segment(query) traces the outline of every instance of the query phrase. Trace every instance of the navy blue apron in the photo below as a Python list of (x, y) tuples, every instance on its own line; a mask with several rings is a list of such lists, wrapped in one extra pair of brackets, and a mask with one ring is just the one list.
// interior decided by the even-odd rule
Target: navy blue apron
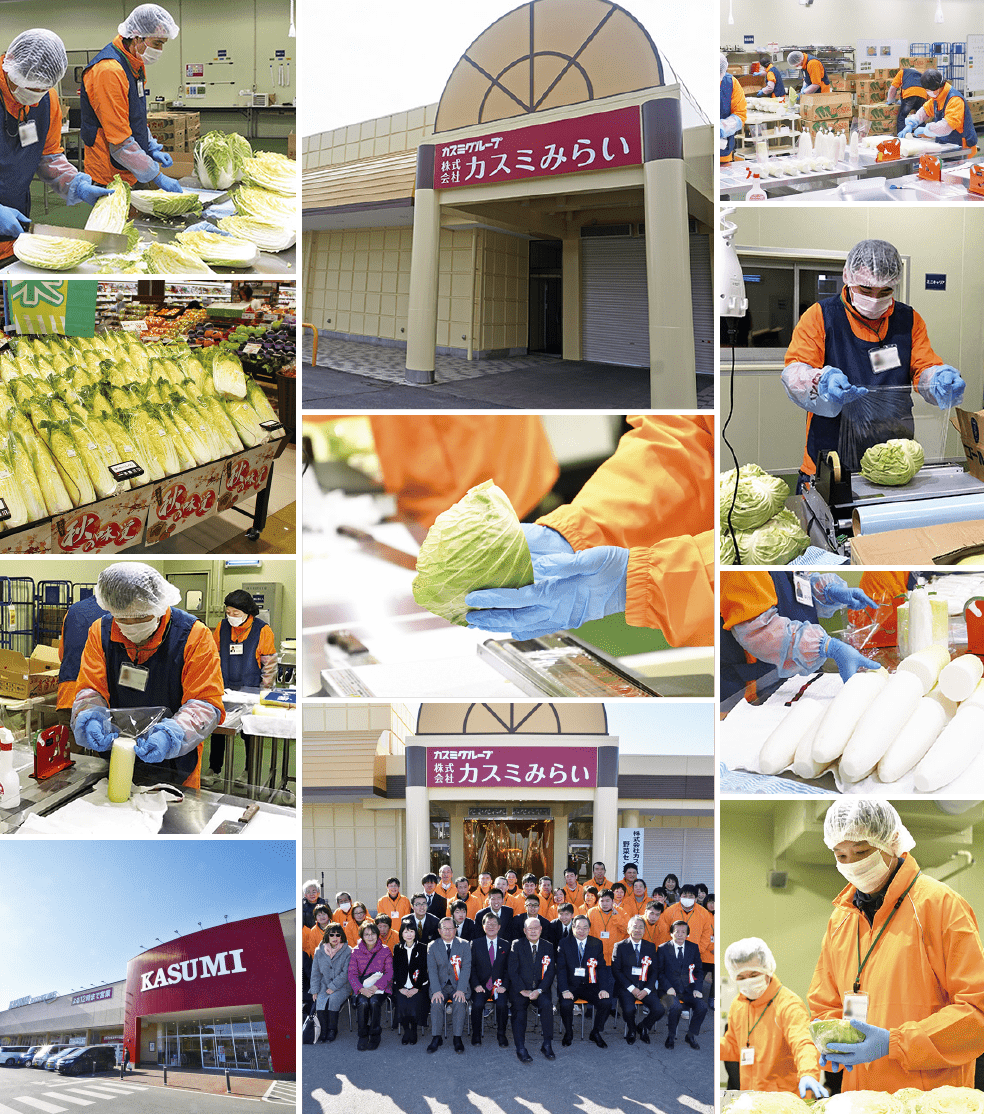
[[(81, 114), (81, 136), (86, 147), (93, 147), (101, 127), (99, 120), (90, 103), (85, 85), (85, 76), (96, 63), (105, 60), (117, 61), (121, 66), (128, 81), (128, 118), (132, 135), (141, 149), (149, 156), (151, 155), (151, 139), (147, 121), (147, 94), (138, 92), (138, 81), (125, 54), (110, 42), (84, 69), (80, 86)], [(110, 157), (112, 165), (122, 171), (127, 171), (125, 167)], [(105, 186), (109, 183), (97, 183)]]
[(913, 114), (925, 105), (928, 93), (922, 96), (918, 95), (906, 95), (906, 89), (922, 89), (920, 71), (907, 67), (903, 69), (903, 77), (900, 92), (900, 100), (897, 118), (897, 132), (901, 132), (905, 124), (906, 116)]
[(942, 144), (948, 143), (961, 144), (966, 148), (972, 148), (977, 146), (977, 135), (966, 100), (958, 93), (951, 89), (950, 93), (945, 97), (942, 108), (933, 100), (934, 121), (939, 122), (945, 118), (945, 110), (950, 101), (955, 98), (961, 100), (964, 105), (964, 122), (962, 131), (953, 130), (942, 136), (935, 136), (936, 141)]
[[(733, 114), (732, 107), (733, 77), (729, 74), (725, 74), (721, 81), (720, 90), (720, 118), (722, 122)], [(719, 151), (721, 159), (733, 156), (736, 147), (736, 139), (734, 135), (727, 138), (727, 146)]]
[(79, 675), (82, 656), (90, 629), (93, 624), (108, 613), (100, 607), (93, 595), (80, 601), (69, 608), (63, 626), (63, 655), (58, 678), (59, 684), (76, 681)]
[[(2, 148), (0, 152), (0, 204), (16, 209), (26, 216), (31, 216), (31, 184), (40, 164), (51, 118), (51, 108), (50, 95), (46, 93), (38, 104), (27, 109), (25, 120), (19, 121), (3, 106), (3, 123)], [(37, 131), (37, 141), (25, 147), (21, 146), (19, 123), (34, 121)]]
[(220, 645), (219, 649), (223, 679), (228, 689), (253, 688), (261, 688), (261, 670), (256, 658), (256, 653), (261, 631), (268, 625), (257, 617), (253, 617), (251, 628), (244, 642), (236, 644), (243, 647), (242, 654), (233, 655), (230, 651), (232, 626), (225, 617), (220, 624)]
[(783, 78), (778, 69), (774, 66), (769, 66), (766, 72), (766, 82), (770, 81), (770, 75), (775, 84), (775, 87), (772, 93), (767, 95), (777, 98), (785, 97), (786, 91)]

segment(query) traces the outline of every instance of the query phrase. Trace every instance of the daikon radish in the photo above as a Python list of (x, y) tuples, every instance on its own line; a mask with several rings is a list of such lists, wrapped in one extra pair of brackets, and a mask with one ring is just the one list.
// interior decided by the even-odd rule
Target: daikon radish
[(817, 700), (801, 698), (793, 706), (765, 741), (759, 754), (759, 768), (761, 773), (774, 775), (791, 765), (801, 740), (807, 735), (811, 740), (821, 717), (826, 708), (825, 704)]
[(984, 662), (974, 654), (969, 653), (955, 659), (946, 666), (939, 675), (939, 686), (943, 695), (956, 702), (964, 701), (971, 696), (984, 675)]
[(843, 751), (840, 761), (840, 769), (845, 780), (859, 781), (873, 770), (884, 756), (893, 741), (912, 715), (924, 694), (921, 680), (913, 673), (904, 670), (891, 676), (859, 720)]
[(796, 776), (806, 779), (813, 779), (819, 777), (827, 767), (813, 760), (813, 745), (816, 733), (820, 720), (818, 720), (812, 731), (807, 731), (802, 737), (797, 747), (790, 769)]
[(937, 645), (933, 645), (925, 649), (909, 655), (898, 665), (898, 670), (910, 672), (919, 677), (923, 687), (923, 695), (928, 694), (938, 682), (940, 675), (949, 665), (950, 661), (949, 654), (945, 648)]
[(826, 766), (837, 760), (842, 753), (858, 722), (870, 704), (888, 681), (888, 671), (882, 670), (858, 672), (846, 682), (843, 688), (831, 702), (818, 728), (813, 747), (812, 757), (814, 762)]
[(884, 782), (895, 782), (913, 769), (927, 753), (943, 729), (956, 713), (958, 705), (945, 697), (937, 688), (921, 699), (911, 717), (898, 734), (879, 763), (877, 769), (878, 777)]
[(975, 707), (984, 709), (984, 679), (976, 687), (972, 693), (961, 705), (961, 707)]
[(925, 587), (913, 589), (910, 593), (908, 598), (909, 608), (908, 647), (911, 655), (929, 647), (933, 644), (932, 619), (932, 609), (928, 591)]
[(920, 792), (933, 792), (951, 782), (966, 770), (978, 756), (984, 744), (984, 708), (972, 705), (961, 706), (954, 718), (945, 726), (930, 749), (915, 768), (915, 789)]

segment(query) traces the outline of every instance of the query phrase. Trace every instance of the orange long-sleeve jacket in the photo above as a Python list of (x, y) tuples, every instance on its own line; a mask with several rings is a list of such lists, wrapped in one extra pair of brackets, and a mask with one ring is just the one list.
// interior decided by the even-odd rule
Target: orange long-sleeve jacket
[(671, 937), (671, 926), (676, 921), (684, 921), (690, 926), (689, 941), (698, 945), (702, 961), (713, 962), (713, 951), (711, 942), (714, 930), (713, 916), (704, 908), (696, 903), (689, 911), (685, 910), (681, 903), (677, 902), (666, 909), (660, 918), (659, 927), (661, 936), (660, 943), (668, 942)]
[[(747, 123), (747, 98), (737, 78), (733, 76), (730, 110), (730, 115), (737, 115), (742, 120), (743, 124)], [(722, 154), (719, 159), (722, 165), (728, 164), (734, 161), (734, 152), (730, 154)]]
[(610, 913), (605, 913), (598, 905), (588, 910), (587, 914), (590, 926), (589, 934), (602, 942), (606, 963), (611, 964), (613, 950), (616, 943), (627, 938), (627, 917), (614, 907)]
[(712, 646), (714, 637), (714, 586), (716, 485), (714, 475), (714, 418), (709, 415), (683, 416), (629, 415), (630, 430), (620, 440), (614, 455), (597, 469), (572, 502), (537, 520), (563, 534), (575, 551), (608, 545), (629, 548), (625, 618), (628, 625), (659, 629), (671, 646)]
[(860, 977), (860, 991), (869, 993), (867, 1022), (890, 1031), (889, 1055), (843, 1073), (843, 1089), (893, 1092), (908, 1086), (926, 1091), (941, 1086), (974, 1087), (975, 1059), (984, 1053), (984, 952), (976, 918), (969, 903), (943, 883), (920, 873), (918, 864), (910, 852), (892, 880), (872, 925), (853, 904), (856, 888), (848, 884), (834, 900), (807, 998), (812, 1018), (841, 1018), (844, 994), (851, 992), (858, 973), (858, 949), (864, 958), (910, 883), (914, 882), (868, 960)]
[(387, 892), (377, 901), (377, 915), (388, 914), (394, 919), (394, 923), (398, 925), (400, 919), (411, 914), (412, 908), (409, 899), (400, 892), (395, 900)]
[(736, 625), (748, 621), (779, 604), (774, 584), (768, 572), (744, 571), (739, 572), (721, 569), (720, 610), (725, 630), (730, 630)]
[(316, 925), (313, 927), (302, 926), (302, 947), (304, 952), (313, 959), (317, 947), (323, 942), (324, 936), (324, 930)]
[(800, 1079), (805, 1075), (819, 1080), (819, 1055), (809, 1032), (809, 1013), (804, 1002), (773, 975), (764, 993), (754, 1002), (739, 994), (730, 1005), (728, 1016), (728, 1029), (719, 1046), (719, 1058), (723, 1061), (739, 1061), (741, 1049), (751, 1046), (754, 1050), (754, 1063), (740, 1066), (740, 1089), (744, 1091), (783, 1091), (796, 1093)]
[[(84, 76), (83, 81), (92, 108), (100, 124), (93, 147), (85, 146), (83, 167), (95, 183), (108, 184), (116, 174), (133, 187), (138, 183), (136, 177), (126, 170), (112, 165), (109, 145), (121, 146), (132, 133), (129, 117), (129, 82), (121, 64), (115, 60), (105, 59), (95, 64)], [(118, 34), (112, 44), (125, 55), (127, 62), (138, 81), (146, 81), (146, 72), (143, 62), (123, 46), (122, 39)]]
[(807, 84), (820, 86), (819, 93), (828, 93), (832, 90), (829, 81), (824, 81), (825, 68), (820, 60), (816, 58), (808, 56), (806, 61), (806, 65), (802, 68), (805, 72), (805, 80)]

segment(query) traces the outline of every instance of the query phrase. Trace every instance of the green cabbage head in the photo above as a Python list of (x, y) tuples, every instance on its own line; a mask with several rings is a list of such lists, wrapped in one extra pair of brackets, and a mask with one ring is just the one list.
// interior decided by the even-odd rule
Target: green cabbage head
[(417, 574), (411, 587), (417, 603), (457, 625), (466, 626), (465, 615), (470, 609), (465, 604), (465, 596), (473, 590), (504, 587), (517, 588), (534, 582), (533, 568), (528, 546), (516, 514), (505, 493), (491, 479), (469, 490), (455, 505), (439, 515), (424, 540), (417, 559)]
[[(748, 565), (784, 565), (805, 552), (809, 545), (809, 537), (801, 528), (795, 514), (791, 511), (784, 509), (758, 528), (750, 531), (735, 531), (742, 563)], [(722, 564), (735, 564), (734, 546), (726, 526), (721, 529), (720, 555)]]
[(738, 490), (735, 498), (735, 469), (730, 470), (719, 477), (719, 513), (722, 526), (727, 523), (729, 511), (734, 497), (734, 508), (731, 519), (735, 530), (749, 531), (760, 527), (780, 511), (790, 493), (788, 485), (780, 478), (772, 476), (755, 464), (741, 466), (738, 473)]
[(816, 1047), (821, 1053), (825, 1053), (829, 1043), (842, 1044), (861, 1043), (864, 1039), (863, 1034), (853, 1027), (849, 1020), (839, 1019), (816, 1019), (810, 1021), (810, 1033)]
[(874, 483), (892, 486), (901, 486), (910, 482), (924, 463), (924, 452), (919, 443), (909, 439), (891, 439), (883, 443), (870, 447), (863, 455), (861, 461), (861, 471), (865, 478)]

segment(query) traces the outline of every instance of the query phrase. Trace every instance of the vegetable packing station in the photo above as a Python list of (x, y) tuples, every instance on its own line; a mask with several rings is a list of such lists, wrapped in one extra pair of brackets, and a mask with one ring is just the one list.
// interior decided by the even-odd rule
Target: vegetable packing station
[(877, 205), (858, 211), (858, 221), (845, 221), (836, 208), (797, 210), (785, 219), (747, 205), (724, 211), (719, 245), (725, 260), (719, 289), (721, 384), (723, 407), (719, 509), (722, 565), (956, 565), (984, 554), (984, 374), (984, 339), (966, 323), (975, 320), (984, 294), (984, 275), (976, 264), (976, 244), (984, 229), (984, 213), (952, 206), (940, 210), (933, 222), (898, 221)]
[[(120, 279), (3, 283), (6, 339), (0, 352), (0, 553), (108, 553), (162, 545), (160, 552), (200, 552), (243, 545), (250, 551), (293, 551), (294, 283), (269, 283), (247, 288), (223, 282), (169, 283)], [(280, 524), (281, 512), (291, 518), (287, 529)]]
[(293, 18), (271, 0), (259, 0), (246, 12), (230, 0), (185, 0), (173, 14), (166, 6), (142, 4), (125, 11), (109, 0), (94, 0), (83, 12), (24, 0), (5, 22), (0, 51), (5, 47), (0, 85), (8, 120), (4, 183), (0, 191), (0, 265), (16, 276), (46, 273), (206, 275), (225, 272), (283, 275), (295, 272), (299, 168), (295, 155)]

